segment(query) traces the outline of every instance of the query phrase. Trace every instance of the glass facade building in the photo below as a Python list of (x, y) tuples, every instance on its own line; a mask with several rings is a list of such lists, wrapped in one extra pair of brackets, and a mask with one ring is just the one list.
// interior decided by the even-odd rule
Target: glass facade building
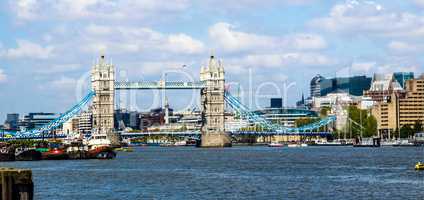
[(412, 72), (397, 72), (393, 74), (394, 78), (401, 86), (401, 87), (405, 89), (405, 82), (409, 80), (413, 80), (414, 78), (414, 73)]
[(49, 123), (60, 116), (59, 114), (53, 113), (47, 113), (42, 112), (38, 113), (29, 113), (29, 114), (24, 116), (24, 120), (22, 122), (22, 127), (27, 129), (28, 130), (32, 129), (39, 128)]
[(339, 92), (349, 93), (351, 95), (358, 96), (362, 96), (364, 91), (369, 89), (371, 85), (372, 78), (364, 76), (360, 76), (346, 77), (327, 79), (319, 75), (318, 75), (312, 79), (311, 84), (311, 97), (327, 96), (327, 94)]
[(321, 96), (321, 94), (320, 83), (324, 80), (326, 79), (322, 76), (318, 74), (319, 75), (317, 75), (311, 80), (310, 85), (310, 97), (317, 97)]
[(270, 101), (270, 107), (273, 108), (282, 108), (283, 106), (283, 102), (282, 98), (271, 98)]

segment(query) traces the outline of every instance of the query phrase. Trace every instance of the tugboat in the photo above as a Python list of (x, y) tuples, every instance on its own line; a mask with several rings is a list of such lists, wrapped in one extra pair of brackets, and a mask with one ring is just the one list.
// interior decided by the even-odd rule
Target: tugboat
[(106, 134), (100, 134), (94, 136), (88, 140), (88, 146), (87, 157), (91, 159), (112, 159), (116, 157), (116, 153), (113, 150), (113, 148), (110, 140), (108, 139)]
[(15, 160), (18, 161), (38, 161), (42, 159), (42, 153), (33, 148), (17, 148), (15, 151)]
[(66, 152), (68, 155), (70, 160), (71, 159), (88, 159), (88, 147), (84, 145), (83, 145), (82, 141), (78, 141), (76, 142), (71, 142), (69, 146), (66, 148)]
[(48, 150), (50, 151), (44, 152), (42, 154), (42, 159), (45, 160), (61, 160), (68, 159), (69, 157), (67, 153), (62, 149), (56, 148), (52, 149)]
[(6, 143), (0, 143), (0, 162), (5, 161), (13, 161), (15, 160), (15, 156), (14, 151), (15, 153), (15, 147), (11, 145), (7, 145)]
[(116, 157), (116, 153), (114, 152), (112, 147), (106, 146), (100, 146), (98, 147), (93, 148), (89, 150), (88, 150), (87, 154), (88, 158), (95, 159), (112, 159)]

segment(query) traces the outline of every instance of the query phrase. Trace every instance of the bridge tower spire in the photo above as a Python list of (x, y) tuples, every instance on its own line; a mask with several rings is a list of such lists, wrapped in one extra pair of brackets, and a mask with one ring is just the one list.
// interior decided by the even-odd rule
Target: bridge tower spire
[(225, 88), (225, 75), (224, 68), (221, 62), (215, 59), (214, 55), (211, 55), (207, 66), (201, 68), (200, 77), (201, 81), (205, 82), (206, 87), (201, 90), (202, 118), (203, 117), (201, 145), (201, 147), (224, 147), (231, 146), (231, 141), (229, 137), (225, 132), (225, 118), (224, 114), (225, 104), (224, 100)]
[(112, 145), (119, 145), (119, 138), (114, 130), (114, 93), (115, 71), (114, 66), (110, 63), (105, 62), (105, 57), (102, 53), (99, 60), (94, 65), (91, 72), (91, 81), (92, 89), (95, 93), (93, 101), (93, 136), (105, 136), (110, 141)]

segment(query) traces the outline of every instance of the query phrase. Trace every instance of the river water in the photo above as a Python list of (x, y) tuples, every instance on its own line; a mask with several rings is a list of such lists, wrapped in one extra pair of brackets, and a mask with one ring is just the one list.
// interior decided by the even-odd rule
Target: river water
[(57, 199), (64, 200), (87, 199), (209, 199), (397, 199), (424, 199), (424, 171), (415, 171), (413, 167), (417, 161), (424, 161), (424, 149), (415, 147), (356, 148), (350, 147), (316, 147), (294, 148), (244, 147), (236, 147), (221, 149), (206, 149), (190, 147), (143, 147), (135, 148), (135, 153), (119, 152), (115, 160), (79, 160), (59, 161), (13, 162), (0, 163), (0, 166), (27, 168), (33, 169), (33, 179), (35, 183), (35, 199)]

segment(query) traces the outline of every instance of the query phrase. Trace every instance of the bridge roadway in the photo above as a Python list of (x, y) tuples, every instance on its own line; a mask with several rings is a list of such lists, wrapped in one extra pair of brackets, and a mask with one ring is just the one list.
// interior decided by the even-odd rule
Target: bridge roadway
[[(252, 135), (257, 136), (264, 136), (285, 135), (289, 135), (312, 136), (319, 136), (323, 137), (328, 136), (332, 134), (331, 132), (312, 132), (292, 133), (268, 132), (246, 131), (228, 131), (227, 134), (234, 136)], [(162, 136), (166, 136), (164, 135), (173, 136), (187, 136), (192, 137), (196, 136), (200, 137), (201, 133), (200, 131), (187, 131), (185, 132), (134, 132), (136, 133), (128, 132), (124, 132), (120, 133), (122, 138), (130, 138), (146, 136), (155, 136), (153, 135)], [(40, 139), (63, 138), (67, 138), (67, 135), (63, 134), (58, 134), (54, 135), (48, 134), (50, 135), (32, 135), (17, 137), (4, 137), (4, 138), (0, 136), (0, 140), (6, 141), (10, 140), (29, 139)]]
[(123, 82), (115, 81), (114, 86), (115, 90), (124, 90), (137, 89), (141, 90), (146, 89), (201, 89), (206, 87), (206, 86), (205, 82), (200, 81), (196, 82), (167, 82), (161, 81), (141, 82)]

